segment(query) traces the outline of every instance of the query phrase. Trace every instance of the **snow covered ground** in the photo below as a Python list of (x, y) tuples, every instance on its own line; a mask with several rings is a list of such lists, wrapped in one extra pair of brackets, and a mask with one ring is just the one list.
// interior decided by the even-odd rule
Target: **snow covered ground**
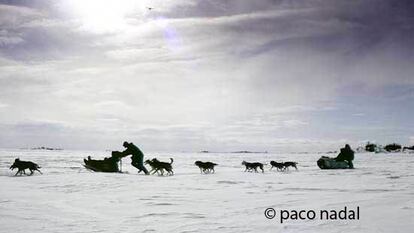
[[(123, 159), (123, 169), (128, 174), (92, 173), (81, 167), (82, 159), (90, 154), (94, 158), (109, 156), (110, 152), (0, 150), (0, 232), (54, 232), (232, 232), (411, 232), (414, 227), (414, 154), (378, 154), (364, 153), (356, 154), (355, 170), (320, 170), (316, 165), (316, 161), (322, 154), (256, 154), (146, 153), (146, 158), (156, 157), (167, 162), (169, 157), (173, 157), (175, 175), (168, 177), (139, 175), (130, 164), (130, 158)], [(280, 224), (278, 210), (341, 210), (345, 206), (352, 210), (360, 206), (360, 220), (287, 220)], [(270, 160), (299, 162), (298, 171), (281, 172), (269, 171), (268, 165), (264, 174), (243, 172), (242, 160), (269, 163)], [(38, 163), (42, 168), (43, 175), (36, 173), (32, 176), (13, 177), (14, 173), (7, 169), (16, 157)], [(195, 160), (212, 161), (219, 164), (215, 174), (200, 174), (198, 168), (192, 164)], [(277, 214), (274, 219), (265, 219), (264, 210), (270, 207), (274, 208)]]

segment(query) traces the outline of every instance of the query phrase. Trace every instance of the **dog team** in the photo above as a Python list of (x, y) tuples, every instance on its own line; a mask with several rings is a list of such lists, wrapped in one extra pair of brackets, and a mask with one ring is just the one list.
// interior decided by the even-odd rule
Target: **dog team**
[[(160, 161), (156, 158), (152, 158), (154, 159), (144, 161), (148, 165), (152, 168), (147, 174), (156, 174), (163, 176), (165, 171), (167, 175), (172, 175), (174, 174), (172, 166), (173, 158), (170, 158), (170, 162), (164, 162)], [(25, 170), (29, 168), (31, 176), (35, 170), (42, 174), (44, 174), (39, 170), (41, 167), (35, 163), (30, 161), (23, 161), (18, 158), (16, 158), (14, 162), (10, 167), (11, 170), (18, 169), (15, 175), (16, 177), (19, 173), (21, 175), (26, 174)], [(218, 165), (217, 163), (209, 162), (195, 161), (195, 165), (200, 169), (200, 173), (208, 174), (209, 173), (216, 173), (214, 168)], [(279, 171), (284, 171), (289, 170), (289, 167), (294, 167), (297, 171), (297, 162), (283, 162), (279, 163), (275, 161), (270, 161), (271, 169), (275, 168)], [(259, 162), (249, 162), (243, 161), (242, 163), (245, 167), (245, 172), (258, 172), (258, 167), (264, 174), (264, 164)], [(138, 170), (139, 174), (142, 170)]]
[[(110, 172), (120, 172), (118, 165), (122, 158), (131, 155), (131, 165), (138, 169), (138, 174), (142, 171), (147, 175), (156, 173), (162, 176), (166, 173), (168, 175), (172, 175), (174, 174), (172, 165), (174, 161), (172, 157), (169, 162), (165, 162), (159, 161), (156, 157), (150, 160), (146, 160), (145, 163), (151, 167), (150, 172), (145, 168), (143, 160), (144, 155), (140, 149), (132, 143), (124, 142), (123, 145), (126, 149), (121, 152), (117, 151), (113, 151), (111, 157), (103, 160), (93, 160), (89, 155), (87, 160), (83, 159), (85, 163), (84, 167), (93, 171)], [(18, 170), (15, 176), (25, 174), (25, 170), (29, 168), (31, 176), (36, 171), (41, 173), (39, 165), (30, 161), (22, 161), (18, 157), (10, 168), (11, 170), (18, 169)], [(214, 173), (215, 171), (214, 167), (218, 165), (217, 163), (197, 161), (194, 164), (200, 169), (200, 173)], [(271, 167), (270, 170), (276, 167), (277, 171), (285, 171), (289, 169), (289, 167), (294, 167), (297, 171), (297, 162), (285, 162), (279, 163), (275, 161), (270, 162)], [(242, 163), (245, 167), (245, 172), (258, 172), (258, 168), (263, 172), (265, 172), (263, 168), (265, 164), (258, 162), (249, 162), (243, 161)]]

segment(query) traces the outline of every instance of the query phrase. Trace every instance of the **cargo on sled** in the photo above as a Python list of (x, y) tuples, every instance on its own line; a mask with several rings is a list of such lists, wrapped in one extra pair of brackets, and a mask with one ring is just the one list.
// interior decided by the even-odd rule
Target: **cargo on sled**
[(348, 162), (344, 161), (336, 161), (335, 158), (331, 158), (326, 156), (322, 156), (317, 162), (318, 167), (321, 169), (349, 169), (351, 168)]
[(86, 164), (82, 165), (86, 168), (96, 172), (122, 172), (119, 168), (118, 164), (121, 160), (121, 156), (116, 153), (113, 153), (111, 157), (104, 158), (103, 160), (98, 160), (92, 159), (89, 155), (87, 159), (84, 159), (84, 163)]

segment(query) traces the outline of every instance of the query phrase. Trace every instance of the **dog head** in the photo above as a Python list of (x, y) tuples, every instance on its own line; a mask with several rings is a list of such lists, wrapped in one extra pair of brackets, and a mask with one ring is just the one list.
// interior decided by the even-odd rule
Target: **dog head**
[(158, 159), (154, 158), (153, 159), (149, 159), (145, 161), (145, 164), (147, 164), (151, 166), (158, 166), (156, 165), (160, 163), (160, 161)]
[(10, 167), (9, 169), (13, 170), (18, 167), (17, 165), (20, 161), (19, 157), (18, 159), (17, 157), (14, 162)]
[(201, 161), (195, 161), (195, 163), (194, 164), (198, 166), (200, 166), (204, 163)]
[(243, 160), (242, 165), (246, 165), (247, 163), (248, 162), (244, 161)]

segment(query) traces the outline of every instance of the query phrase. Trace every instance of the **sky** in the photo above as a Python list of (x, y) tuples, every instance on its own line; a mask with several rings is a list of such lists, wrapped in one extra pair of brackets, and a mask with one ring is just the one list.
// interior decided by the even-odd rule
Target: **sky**
[(245, 150), (278, 152), (335, 150), (347, 143), (354, 147), (370, 142), (385, 144), (396, 142), (405, 145), (414, 145), (414, 2), (409, 0), (260, 0), (170, 0), (78, 0), (34, 1), (0, 1), (0, 147), (17, 148), (44, 146), (72, 149), (122, 149), (122, 141), (131, 141), (146, 151), (224, 151)]

